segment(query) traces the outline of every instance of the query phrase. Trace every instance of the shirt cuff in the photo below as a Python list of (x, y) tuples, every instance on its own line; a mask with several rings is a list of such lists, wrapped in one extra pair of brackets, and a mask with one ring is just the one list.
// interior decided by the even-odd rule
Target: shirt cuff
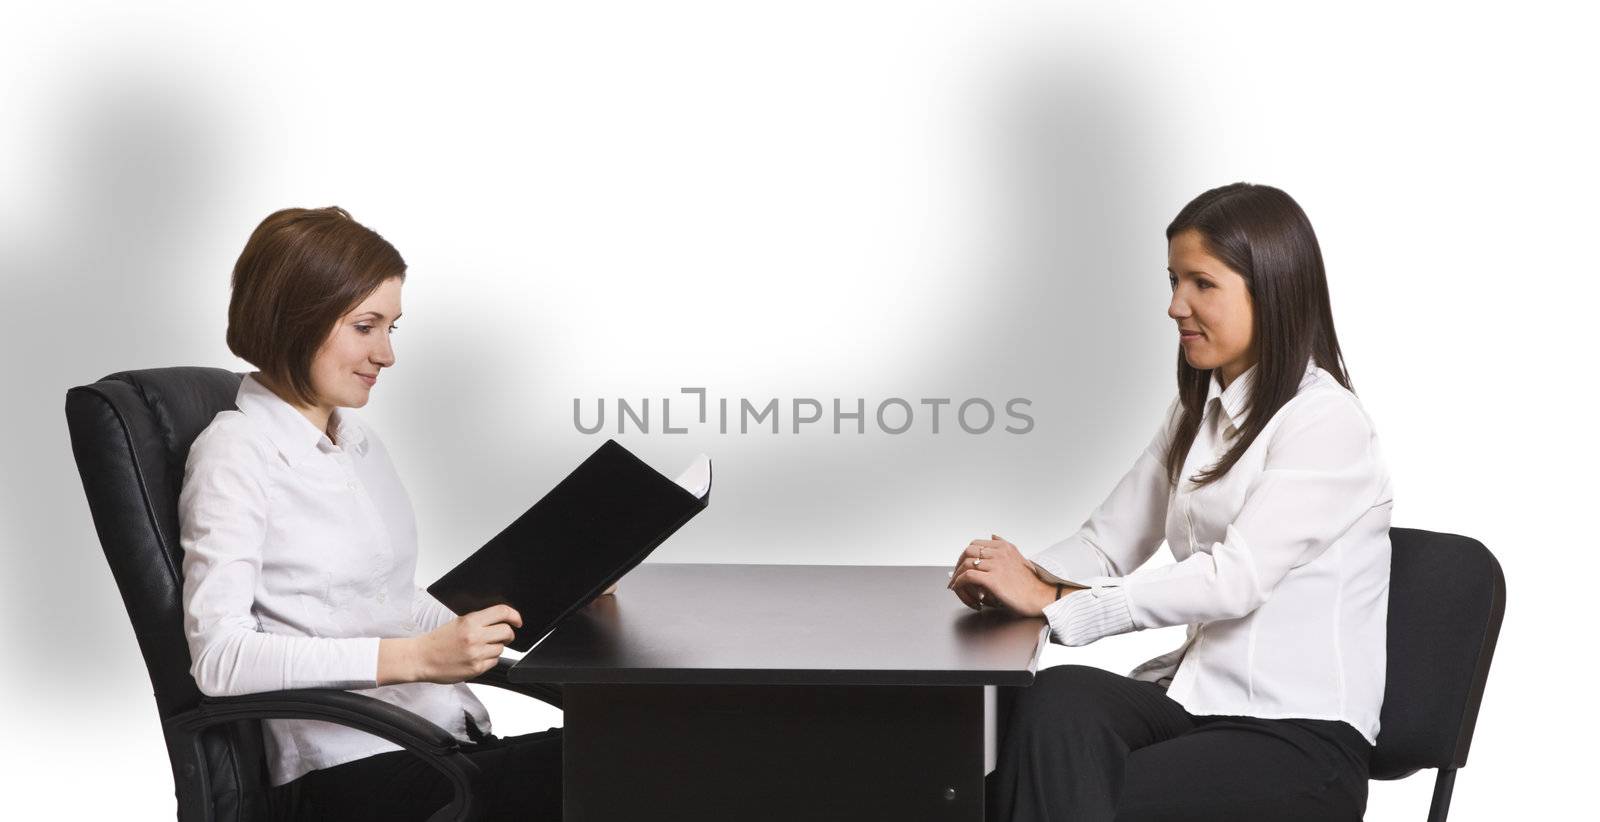
[(343, 672), (331, 678), (347, 679), (358, 684), (346, 687), (346, 689), (364, 689), (377, 687), (378, 683), (381, 637), (362, 637), (342, 640), (340, 658), (333, 663)]
[(1070, 592), (1045, 607), (1043, 611), (1052, 631), (1060, 642), (1069, 646), (1086, 645), (1102, 637), (1130, 632), (1135, 629), (1126, 590), (1121, 586), (1104, 584), (1101, 580), (1089, 580), (1091, 587)]

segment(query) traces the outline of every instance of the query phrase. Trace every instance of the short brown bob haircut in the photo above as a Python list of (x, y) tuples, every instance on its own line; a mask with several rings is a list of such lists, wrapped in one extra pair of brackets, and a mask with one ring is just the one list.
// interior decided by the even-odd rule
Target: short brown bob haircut
[(395, 248), (377, 233), (355, 221), (348, 212), (337, 206), (316, 209), (290, 208), (279, 210), (266, 217), (251, 235), (233, 269), (226, 341), (231, 352), (255, 366), (280, 390), (288, 392), (299, 405), (316, 405), (318, 400), (311, 381), (311, 362), (340, 319), (391, 277), (405, 278), (406, 264)]

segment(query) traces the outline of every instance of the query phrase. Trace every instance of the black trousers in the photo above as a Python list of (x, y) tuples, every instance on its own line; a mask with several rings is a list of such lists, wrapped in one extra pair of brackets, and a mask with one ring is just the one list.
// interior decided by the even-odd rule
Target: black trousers
[(1019, 691), (999, 747), (997, 767), (987, 780), (988, 820), (1098, 822), (1294, 820), (1360, 820), (1365, 810), (1371, 746), (1351, 725), (1342, 721), (1191, 715), (1159, 686), (1091, 667), (1070, 665), (1041, 670), (1033, 685)]
[[(363, 822), (423, 820), (450, 801), (454, 790), (442, 773), (407, 751), (392, 751), (313, 771), (272, 790), (273, 817), (281, 822)], [(503, 738), (490, 734), (477, 734), (469, 724), (470, 743), (462, 743), (461, 750), (483, 771), (478, 797), (484, 822), (511, 820), (519, 822), (559, 822), (562, 816), (561, 729), (556, 729)]]

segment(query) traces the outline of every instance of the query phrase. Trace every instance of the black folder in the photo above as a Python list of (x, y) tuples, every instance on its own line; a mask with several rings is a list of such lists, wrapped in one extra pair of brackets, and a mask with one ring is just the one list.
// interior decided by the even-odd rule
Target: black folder
[(703, 489), (697, 494), (655, 470), (613, 440), (608, 440), (560, 483), (490, 541), (427, 588), (428, 592), (459, 615), (503, 603), (517, 609), (524, 623), (507, 647), (524, 652), (555, 628), (562, 619), (593, 600), (635, 566), (709, 503), (710, 465), (702, 456)]

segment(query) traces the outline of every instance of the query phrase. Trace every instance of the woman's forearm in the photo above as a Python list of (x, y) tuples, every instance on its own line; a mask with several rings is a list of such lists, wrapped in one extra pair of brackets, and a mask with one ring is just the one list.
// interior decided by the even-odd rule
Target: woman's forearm
[(259, 631), (241, 624), (242, 620), (231, 619), (191, 633), (190, 642), (192, 658), (191, 673), (200, 691), (207, 696), (231, 696), (299, 688), (326, 688), (355, 689), (374, 687), (374, 647), (382, 643), (377, 637), (334, 638), (297, 636)]

